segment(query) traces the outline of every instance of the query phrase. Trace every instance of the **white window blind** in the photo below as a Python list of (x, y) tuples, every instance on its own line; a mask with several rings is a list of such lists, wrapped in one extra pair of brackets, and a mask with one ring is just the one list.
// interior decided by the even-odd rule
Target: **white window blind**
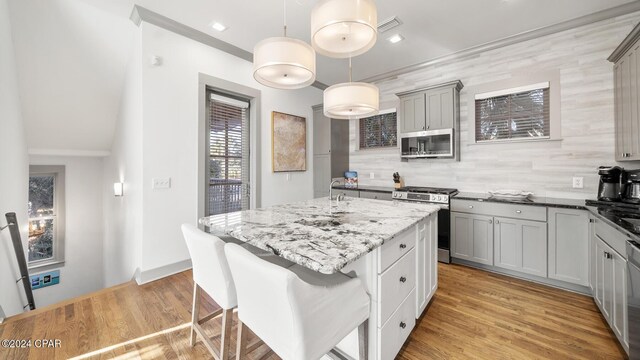
[(477, 142), (544, 139), (550, 137), (550, 118), (549, 87), (547, 83), (527, 87), (511, 89), (512, 93), (490, 93), (477, 95), (475, 102), (475, 138)]
[(249, 208), (249, 106), (248, 102), (222, 96), (220, 94), (210, 93), (209, 103), (208, 140), (209, 171), (208, 178), (209, 182), (208, 195), (208, 215), (227, 213)]

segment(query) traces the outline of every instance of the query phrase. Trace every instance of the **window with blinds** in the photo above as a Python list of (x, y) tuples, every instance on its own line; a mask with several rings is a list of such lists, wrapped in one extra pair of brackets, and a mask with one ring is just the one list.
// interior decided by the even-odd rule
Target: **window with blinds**
[(386, 113), (359, 119), (359, 139), (360, 149), (380, 148), (397, 146), (397, 113), (394, 111)]
[(550, 120), (549, 85), (546, 83), (498, 92), (476, 95), (475, 100), (475, 138), (477, 142), (548, 139), (550, 135)]
[(208, 98), (208, 174), (207, 215), (214, 215), (249, 209), (249, 102), (210, 92)]

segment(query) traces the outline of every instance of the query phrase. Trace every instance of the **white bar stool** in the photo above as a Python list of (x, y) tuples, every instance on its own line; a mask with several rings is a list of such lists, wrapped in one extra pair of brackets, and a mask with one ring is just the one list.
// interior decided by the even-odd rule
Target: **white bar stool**
[[(237, 299), (236, 290), (226, 257), (224, 252), (225, 242), (213, 235), (204, 232), (189, 224), (183, 224), (181, 228), (192, 260), (194, 285), (192, 319), (192, 328), (190, 342), (191, 346), (195, 346), (196, 334), (200, 336), (205, 346), (216, 360), (227, 360), (229, 356), (229, 347), (233, 313), (233, 309), (237, 306)], [(220, 337), (220, 349), (215, 349), (215, 345), (205, 334), (200, 324), (222, 315), (222, 331)], [(202, 289), (222, 308), (199, 319), (199, 298)]]
[(236, 287), (238, 298), (238, 329), (236, 359), (243, 359), (245, 348), (245, 324), (279, 356), (285, 360), (307, 360), (318, 359), (329, 352), (346, 336), (358, 327), (359, 338), (359, 359), (366, 359), (368, 347), (368, 321), (370, 305), (370, 299), (363, 286), (360, 279), (349, 277), (343, 274), (324, 275), (297, 265), (285, 268), (263, 261), (239, 245), (228, 243), (225, 250)]

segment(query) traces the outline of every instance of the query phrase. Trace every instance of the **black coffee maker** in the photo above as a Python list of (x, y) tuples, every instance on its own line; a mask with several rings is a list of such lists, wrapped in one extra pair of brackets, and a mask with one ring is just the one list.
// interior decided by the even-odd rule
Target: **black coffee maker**
[(598, 170), (598, 174), (600, 177), (598, 192), (598, 201), (621, 201), (622, 197), (624, 169), (620, 167), (616, 166), (611, 167), (607, 166), (600, 166)]
[(626, 170), (625, 183), (623, 191), (622, 201), (633, 204), (640, 204), (640, 169), (627, 171)]

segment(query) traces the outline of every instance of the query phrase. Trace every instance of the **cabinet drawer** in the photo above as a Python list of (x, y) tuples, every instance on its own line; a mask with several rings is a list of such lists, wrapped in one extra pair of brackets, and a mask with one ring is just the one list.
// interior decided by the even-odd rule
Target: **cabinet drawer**
[(333, 189), (333, 193), (335, 197), (336, 196), (340, 194), (343, 194), (348, 197), (352, 197), (356, 198), (360, 197), (360, 194), (358, 190), (354, 190), (338, 189)]
[(360, 198), (376, 199), (381, 200), (392, 200), (392, 194), (390, 193), (377, 192), (369, 191), (362, 191), (361, 189), (360, 194)]
[(415, 325), (415, 293), (413, 290), (404, 300), (397, 310), (383, 326), (378, 332), (378, 349), (379, 359), (387, 360), (394, 359), (409, 336)]
[(378, 306), (378, 314), (379, 324), (384, 324), (391, 315), (410, 292), (415, 288), (416, 280), (415, 278), (416, 274), (415, 250), (411, 250), (381, 275), (378, 278), (379, 299)]
[(414, 226), (386, 242), (381, 246), (378, 255), (378, 272), (379, 274), (385, 271), (390, 266), (408, 252), (415, 246), (417, 233), (416, 232), (416, 227)]
[(516, 204), (507, 204), (468, 200), (457, 200), (453, 199), (451, 203), (451, 211), (487, 215), (491, 215), (510, 218), (540, 221), (547, 221), (547, 207)]
[(620, 254), (624, 258), (626, 258), (626, 242), (628, 238), (623, 234), (607, 224), (603, 220), (596, 218), (595, 231), (597, 236), (601, 238), (608, 245), (614, 250)]

